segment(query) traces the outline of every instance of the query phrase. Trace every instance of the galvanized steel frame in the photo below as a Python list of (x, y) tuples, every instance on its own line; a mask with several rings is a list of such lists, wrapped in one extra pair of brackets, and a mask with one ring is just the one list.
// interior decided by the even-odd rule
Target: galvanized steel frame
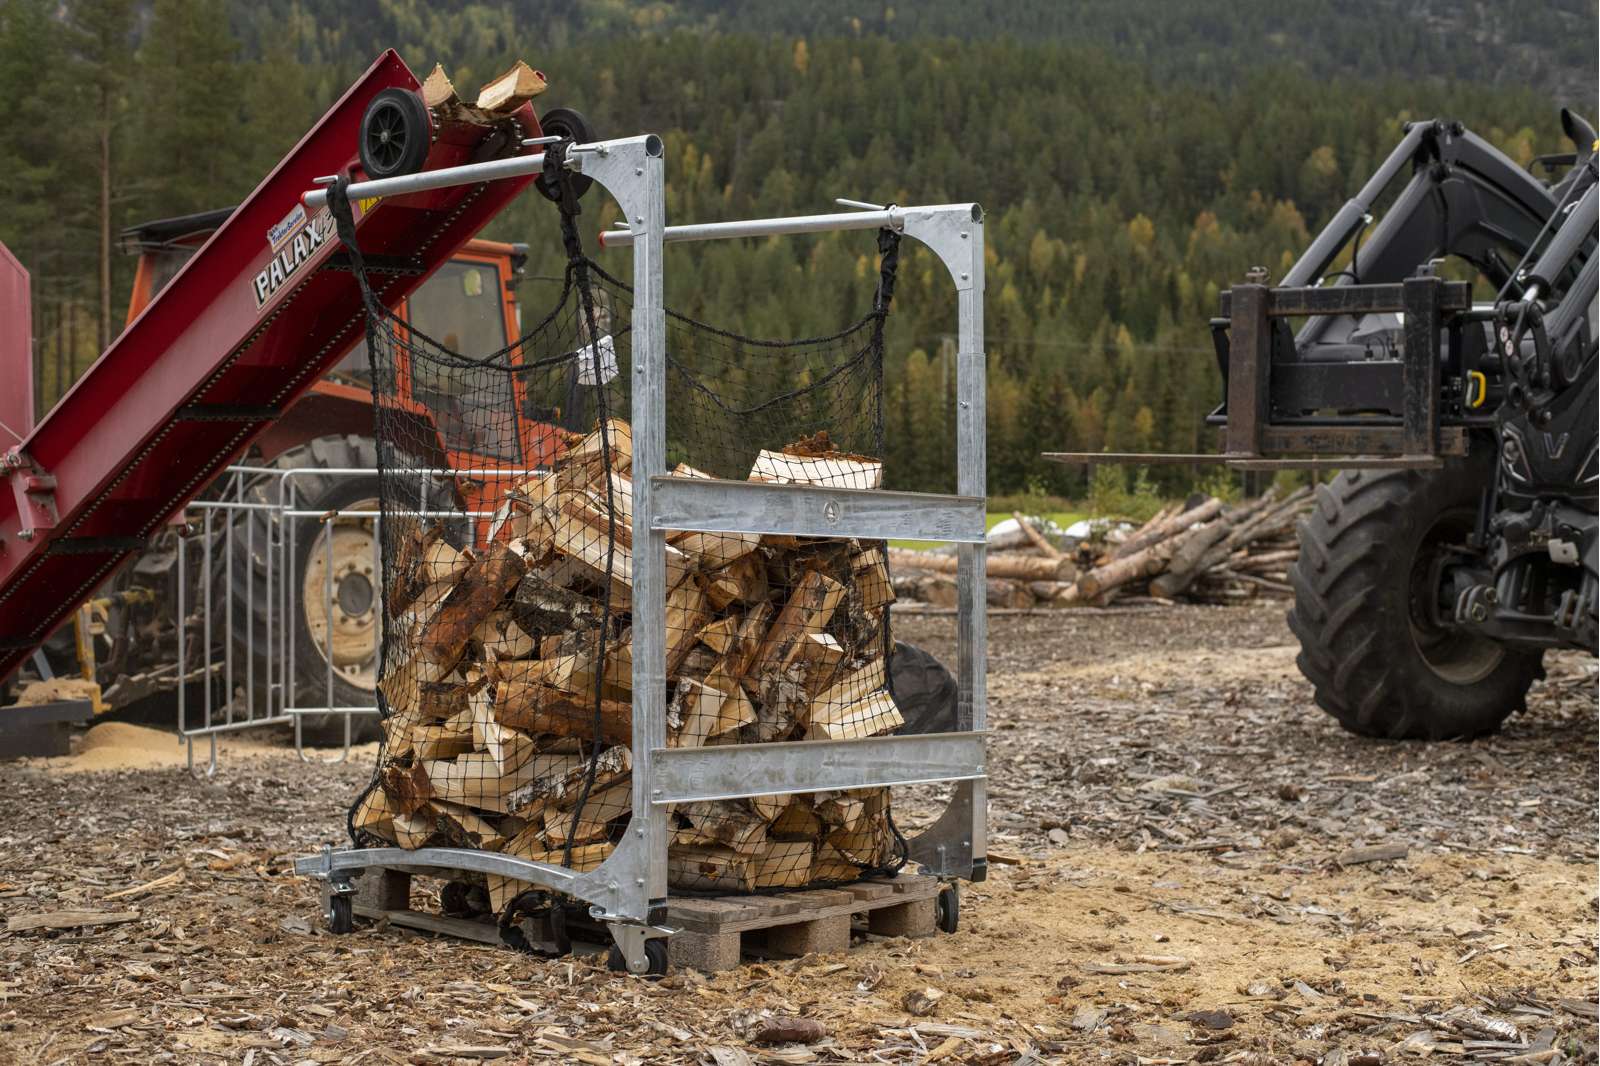
[[(526, 880), (589, 902), (594, 916), (609, 923), (631, 970), (643, 972), (645, 938), (664, 934), (669, 806), (688, 800), (951, 781), (953, 798), (935, 825), (910, 842), (910, 857), (941, 877), (983, 878), (986, 852), (985, 729), (985, 357), (983, 343), (984, 234), (982, 209), (976, 204), (943, 205), (676, 227), (665, 226), (664, 154), (659, 137), (650, 135), (579, 146), (567, 153), (568, 166), (592, 178), (618, 201), (627, 229), (606, 233), (603, 244), (634, 248), (632, 318), (633, 611), (642, 618), (665, 619), (668, 529), (941, 540), (958, 542), (958, 733), (684, 749), (667, 747), (664, 626), (640, 624), (633, 629), (632, 817), (628, 833), (602, 865), (586, 873), (498, 854), (448, 848), (331, 850), (297, 861), (296, 871), (325, 879), (332, 894), (349, 893), (352, 878), (369, 867), (472, 870)], [(887, 227), (923, 243), (939, 257), (951, 275), (958, 301), (957, 492), (954, 497), (668, 478), (666, 461), (664, 251), (667, 242)], [(478, 180), (471, 165), (455, 169), (459, 182)]]

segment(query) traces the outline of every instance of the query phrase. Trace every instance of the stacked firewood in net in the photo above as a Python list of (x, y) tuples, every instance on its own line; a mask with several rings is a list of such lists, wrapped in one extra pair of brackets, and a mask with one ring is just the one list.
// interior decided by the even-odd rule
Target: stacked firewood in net
[[(1287, 570), (1298, 554), (1296, 521), (1313, 506), (1312, 490), (1308, 486), (1281, 497), (1273, 490), (1255, 499), (1231, 506), (1214, 497), (1168, 506), (1138, 528), (1117, 539), (1095, 536), (1068, 554), (1053, 545), (1021, 515), (1016, 516), (1033, 547), (988, 555), (986, 599), (990, 607), (1105, 606), (1114, 601), (1146, 600), (1227, 603), (1262, 596), (1289, 596)], [(902, 597), (947, 606), (955, 603), (956, 556), (890, 549), (890, 561), (895, 570), (895, 589)]]
[[(407, 523), (387, 561), (384, 693), (388, 713), (375, 786), (359, 802), (352, 821), (358, 831), (409, 849), (428, 845), (479, 848), (588, 870), (609, 856), (631, 810), (632, 646), (632, 590), (631, 434), (626, 423), (614, 420), (571, 446), (548, 474), (523, 480), (506, 494), (480, 549), (456, 549), (440, 526), (398, 516), (385, 521)], [(669, 746), (850, 738), (890, 733), (904, 723), (885, 687), (884, 620), (892, 592), (881, 543), (836, 539), (669, 532), (665, 627)], [(886, 788), (688, 804), (674, 809), (668, 875), (675, 888), (735, 892), (855, 879), (895, 855)], [(879, 487), (881, 463), (835, 452), (821, 434), (778, 452), (762, 451), (749, 479), (858, 488)], [(491, 876), (487, 885), (495, 911), (526, 885)], [(680, 464), (674, 476), (707, 476)]]

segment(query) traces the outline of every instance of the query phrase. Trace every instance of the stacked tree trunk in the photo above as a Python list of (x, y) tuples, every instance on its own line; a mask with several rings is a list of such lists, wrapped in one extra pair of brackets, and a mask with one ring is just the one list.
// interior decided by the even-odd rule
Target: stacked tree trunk
[[(581, 869), (594, 868), (610, 854), (632, 808), (632, 546), (631, 433), (616, 419), (570, 447), (553, 469), (508, 491), (476, 550), (453, 548), (438, 524), (389, 515), (388, 524), (402, 528), (386, 561), (385, 734), (377, 781), (355, 812), (355, 828), (407, 849), (432, 844), (480, 848)], [(665, 626), (669, 746), (862, 737), (893, 732), (903, 721), (885, 685), (884, 616), (893, 596), (881, 543), (836, 539), (669, 532)], [(890, 858), (889, 798), (883, 789), (687, 804), (674, 810), (668, 874), (675, 887), (732, 892), (851, 879)], [(832, 451), (822, 434), (778, 452), (761, 452), (749, 479), (871, 489), (881, 482), (881, 463)], [(490, 876), (488, 886), (495, 910), (527, 885)], [(675, 476), (707, 476), (680, 464)]]
[[(1286, 572), (1299, 553), (1294, 524), (1312, 505), (1311, 488), (1302, 488), (1280, 499), (1272, 490), (1257, 499), (1230, 506), (1213, 497), (1186, 505), (1171, 505), (1118, 541), (1089, 540), (1070, 557), (1053, 546), (1022, 516), (1016, 516), (1033, 544), (1027, 549), (988, 555), (986, 601), (990, 607), (1105, 606), (1114, 601), (1137, 598), (1225, 603), (1266, 595), (1291, 595)], [(956, 556), (890, 549), (895, 589), (901, 597), (947, 607), (956, 604)]]

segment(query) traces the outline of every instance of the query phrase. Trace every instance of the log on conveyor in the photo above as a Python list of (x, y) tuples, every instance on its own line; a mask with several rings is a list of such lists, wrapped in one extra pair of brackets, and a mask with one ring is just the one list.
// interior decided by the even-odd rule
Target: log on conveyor
[[(574, 435), (549, 472), (520, 481), (500, 500), (486, 547), (460, 551), (446, 543), (443, 527), (403, 513), (385, 517), (396, 532), (382, 691), (388, 714), (377, 782), (357, 805), (352, 824), (362, 837), (412, 848), (444, 842), (589, 870), (603, 862), (619, 839), (632, 807), (631, 431), (615, 419), (584, 438)], [(882, 541), (669, 532), (665, 632), (669, 746), (863, 737), (891, 733), (904, 722), (887, 688), (883, 637), (887, 609), (905, 586), (904, 575), (891, 575)], [(887, 789), (857, 790), (683, 806), (672, 813), (668, 878), (675, 887), (737, 892), (853, 879), (893, 858)], [(876, 489), (883, 473), (878, 460), (838, 453), (823, 433), (780, 451), (761, 451), (750, 479)], [(514, 69), (480, 93), (479, 106), (503, 107), (535, 86)], [(988, 602), (1013, 606), (1034, 601), (1025, 579), (997, 577), (986, 588)], [(530, 885), (491, 875), (485, 883), (495, 910)], [(1044, 580), (1056, 581), (1057, 562), (1032, 558)], [(918, 580), (954, 585), (950, 574), (923, 572)], [(705, 476), (681, 465), (674, 476)]]

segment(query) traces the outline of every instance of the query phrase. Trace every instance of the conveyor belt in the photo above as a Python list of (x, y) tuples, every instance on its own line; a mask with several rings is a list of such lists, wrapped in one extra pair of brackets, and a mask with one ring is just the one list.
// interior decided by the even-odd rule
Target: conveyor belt
[[(360, 296), (352, 275), (329, 267), (339, 248), (330, 221), (300, 207), (300, 197), (318, 178), (352, 168), (362, 114), (372, 97), (389, 86), (416, 89), (420, 82), (392, 50), (383, 54), (260, 184), (21, 444), (0, 459), (0, 680), (6, 677), (124, 560), (236, 459), (260, 432), (362, 337)], [(385, 302), (402, 299), (533, 180), (525, 177), (390, 198), (367, 211), (358, 223), (368, 258), (405, 257), (417, 269), (379, 276)], [(429, 167), (460, 163), (472, 145), (437, 145)], [(530, 107), (521, 118), (527, 138), (540, 133)]]

